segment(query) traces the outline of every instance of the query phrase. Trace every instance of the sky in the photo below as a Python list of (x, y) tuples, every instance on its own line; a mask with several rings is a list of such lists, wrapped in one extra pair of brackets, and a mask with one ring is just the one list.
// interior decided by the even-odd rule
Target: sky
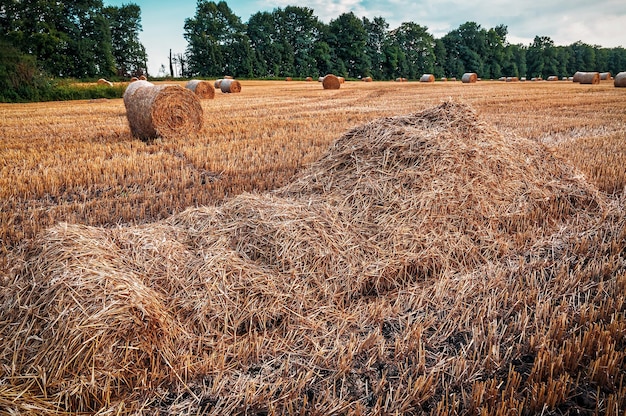
[[(404, 22), (413, 22), (428, 28), (428, 32), (438, 39), (466, 22), (473, 21), (487, 30), (501, 24), (508, 26), (507, 42), (516, 44), (530, 45), (535, 36), (546, 36), (552, 39), (556, 45), (569, 45), (577, 41), (604, 47), (626, 47), (626, 0), (604, 0), (600, 2), (585, 0), (552, 0), (545, 3), (515, 2), (508, 0), (484, 0), (475, 3), (464, 0), (415, 0), (309, 0), (305, 2), (290, 0), (225, 0), (231, 9), (245, 24), (250, 16), (260, 11), (270, 11), (290, 5), (313, 8), (315, 16), (327, 24), (343, 13), (353, 12), (357, 17), (384, 17), (390, 29), (394, 29)], [(157, 77), (162, 64), (168, 69), (169, 50), (176, 54), (185, 52), (187, 43), (183, 36), (185, 19), (195, 17), (197, 0), (103, 0), (104, 5), (120, 6), (124, 4), (133, 3), (140, 5), (143, 31), (139, 36), (148, 53), (148, 73)]]

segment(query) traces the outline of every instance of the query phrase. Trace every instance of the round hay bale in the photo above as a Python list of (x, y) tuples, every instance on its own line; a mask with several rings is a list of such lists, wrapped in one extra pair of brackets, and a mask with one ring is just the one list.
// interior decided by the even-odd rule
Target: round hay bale
[(285, 81), (292, 81), (292, 77), (287, 77), (286, 76)]
[(462, 82), (465, 83), (476, 83), (478, 78), (477, 74), (472, 72), (473, 73), (464, 73), (462, 77)]
[(222, 78), (225, 79), (234, 79), (232, 76), (226, 75)]
[(141, 80), (137, 80), (130, 83), (125, 90), (123, 95), (123, 99), (125, 106), (127, 106), (131, 96), (141, 87), (153, 86), (155, 85), (149, 82), (150, 81)]
[(312, 82), (313, 80), (313, 78), (311, 77), (306, 77), (305, 81), (308, 82)]
[(232, 79), (228, 78), (224, 78), (220, 84), (220, 90), (224, 93), (237, 93), (241, 92), (241, 84), (239, 81)]
[(457, 81), (457, 78), (456, 77), (452, 77), (448, 79), (451, 81)]
[(601, 72), (600, 75), (600, 80), (610, 80), (612, 79), (611, 74), (610, 72)]
[(97, 81), (98, 86), (99, 85), (106, 85), (110, 87), (114, 86), (113, 85), (113, 83), (105, 79), (102, 78)]
[(547, 81), (558, 81), (558, 76), (549, 76), (547, 79)]
[(579, 75), (578, 79), (580, 84), (591, 84), (595, 85), (600, 83), (600, 74), (597, 72), (584, 72)]
[(214, 82), (214, 88), (216, 89), (220, 89), (221, 84), (223, 80), (224, 79), (219, 79)]
[(327, 74), (323, 79), (322, 81), (323, 89), (328, 89), (332, 90), (336, 89), (340, 89), (341, 82), (340, 81), (338, 77), (332, 74)]
[(362, 78), (362, 81), (365, 82), (373, 82), (373, 81), (372, 77), (367, 76), (367, 77)]
[(345, 83), (345, 78), (341, 76), (339, 76), (337, 77), (340, 83), (341, 84)]
[(518, 82), (519, 80), (519, 78), (517, 77), (507, 77), (506, 80), (506, 82)]
[(614, 78), (614, 86), (617, 87), (626, 87), (626, 72), (619, 72)]
[(201, 99), (214, 99), (215, 93), (215, 88), (208, 81), (200, 80), (189, 80), (184, 87), (192, 91)]
[(429, 83), (435, 82), (435, 76), (432, 74), (423, 74), (421, 78), (420, 77), (420, 82), (424, 82)]
[(130, 80), (130, 82), (134, 82), (140, 80), (136, 77), (132, 77)]
[(506, 82), (507, 78), (508, 77), (500, 77), (498, 80), (502, 82)]
[(146, 81), (147, 79), (148, 78), (144, 75), (142, 75), (137, 79)]
[(323, 82), (324, 77), (320, 77), (322, 76), (318, 77), (318, 82)]
[[(156, 86), (149, 83), (138, 85), (140, 81), (129, 85), (125, 93), (124, 102), (131, 131), (134, 136), (144, 140), (160, 137), (168, 138), (196, 133), (202, 128), (203, 120), (203, 111), (198, 96), (190, 90), (178, 85), (160, 85)], [(129, 92), (131, 85), (133, 89)]]

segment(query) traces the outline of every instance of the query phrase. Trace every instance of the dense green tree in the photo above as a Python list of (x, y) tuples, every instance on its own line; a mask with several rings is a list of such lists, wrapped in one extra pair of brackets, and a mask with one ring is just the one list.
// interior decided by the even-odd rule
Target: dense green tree
[[(318, 73), (315, 56), (316, 42), (320, 41), (320, 23), (317, 17), (313, 13), (313, 9), (306, 7), (288, 6), (284, 9), (278, 9), (274, 10), (274, 17), (280, 45), (282, 50), (284, 65), (280, 74), (282, 76), (298, 76), (303, 77)], [(284, 57), (293, 57), (291, 62)]]
[(51, 75), (65, 77), (88, 78), (113, 75), (116, 71), (110, 22), (105, 13), (101, 0), (52, 1), (48, 0), (28, 1), (4, 0), (0, 8), (0, 28), (1, 32), (12, 44), (23, 52), (34, 56), (39, 64)]
[(112, 52), (118, 76), (138, 76), (147, 74), (147, 57), (145, 48), (139, 39), (139, 34), (142, 30), (141, 19), (141, 10), (139, 6), (135, 4), (128, 4), (120, 7), (110, 6), (104, 8), (103, 13), (107, 20), (109, 25), (111, 37)]
[(371, 76), (375, 79), (383, 79), (387, 78), (387, 74), (385, 72), (385, 46), (388, 36), (388, 31), (389, 25), (383, 17), (375, 17), (372, 21), (365, 17), (363, 19), (363, 25), (367, 35), (367, 39), (365, 47), (365, 52), (370, 64), (370, 70)]
[(435, 41), (432, 35), (427, 32), (427, 28), (411, 22), (404, 22), (396, 29), (391, 32), (390, 36), (401, 52), (398, 58), (398, 73), (408, 78), (418, 78), (425, 73), (434, 73), (436, 59), (434, 53)]
[(40, 91), (47, 86), (46, 76), (39, 69), (33, 56), (22, 53), (7, 40), (2, 36), (0, 36), (0, 102), (29, 101), (40, 99)]
[(545, 78), (552, 75), (556, 75), (558, 72), (557, 51), (551, 38), (544, 36), (543, 37), (535, 36), (533, 43), (529, 46), (527, 54), (528, 68), (527, 76), (532, 77), (540, 77)]
[(341, 67), (336, 67), (338, 75), (353, 77), (371, 76), (371, 63), (366, 52), (366, 47), (368, 40), (368, 34), (365, 28), (363, 21), (357, 17), (353, 12), (342, 14), (329, 23), (329, 33), (328, 44), (330, 45), (335, 61), (342, 63), (346, 69), (344, 74)]
[(224, 1), (216, 2), (204, 0), (198, 0), (195, 17), (186, 19), (184, 26), (184, 37), (188, 40), (187, 59), (190, 73), (194, 75), (207, 76), (219, 76), (227, 73), (237, 76), (247, 76), (253, 71), (252, 58), (246, 54), (251, 53), (245, 26)]
[(278, 34), (273, 13), (265, 12), (257, 12), (250, 17), (247, 24), (247, 34), (250, 41), (250, 47), (254, 50), (253, 69), (254, 75), (260, 77), (275, 76), (280, 73), (280, 65), (282, 58), (280, 48), (277, 44)]

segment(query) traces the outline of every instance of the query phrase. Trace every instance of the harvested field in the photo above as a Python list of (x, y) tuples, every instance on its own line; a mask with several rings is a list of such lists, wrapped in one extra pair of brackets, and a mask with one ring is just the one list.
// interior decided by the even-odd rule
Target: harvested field
[(348, 83), (332, 93), (304, 81), (244, 82), (241, 94), (222, 94), (201, 103), (205, 116), (225, 112), (233, 117), (214, 118), (192, 137), (139, 141), (130, 135), (122, 100), (0, 106), (2, 258), (0, 298), (0, 406), (18, 413), (58, 414), (62, 412), (193, 414), (508, 414), (513, 407), (521, 414), (584, 412), (618, 415), (626, 404), (626, 237), (625, 164), (626, 108), (621, 89), (602, 84), (480, 82), (470, 90), (457, 83)]

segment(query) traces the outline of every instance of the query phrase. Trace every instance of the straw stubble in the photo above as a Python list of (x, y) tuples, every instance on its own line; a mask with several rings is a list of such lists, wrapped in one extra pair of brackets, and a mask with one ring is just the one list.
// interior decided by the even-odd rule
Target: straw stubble
[[(250, 409), (280, 413), (402, 414), (418, 409), (450, 406), (447, 392), (455, 386), (468, 393), (455, 406), (459, 414), (473, 409), (518, 406), (533, 412), (565, 402), (562, 386), (553, 385), (542, 399), (533, 394), (547, 382), (546, 368), (572, 383), (588, 363), (583, 357), (594, 349), (577, 343), (561, 322), (624, 308), (613, 301), (615, 281), (596, 294), (603, 307), (583, 312), (573, 291), (580, 284), (593, 285), (599, 272), (614, 280), (617, 271), (594, 261), (581, 265), (579, 257), (597, 251), (600, 259), (619, 256), (618, 239), (626, 233), (626, 223), (613, 230), (602, 220), (616, 215), (610, 202), (570, 167), (537, 142), (498, 133), (466, 105), (446, 101), (439, 106), (412, 115), (380, 119), (348, 131), (316, 162), (299, 173), (288, 185), (269, 193), (236, 195), (219, 206), (190, 208), (161, 222), (134, 227), (101, 228), (61, 224), (49, 230), (34, 242), (12, 284), (0, 297), (0, 336), (6, 340), (0, 351), (4, 380), (22, 394), (9, 404), (12, 409), (26, 409), (29, 397), (45, 397), (50, 408), (58, 406), (70, 412), (120, 410), (121, 414), (142, 411), (170, 414), (245, 414)], [(573, 371), (548, 365), (565, 340)], [(615, 359), (617, 343), (605, 338), (600, 355)], [(589, 282), (574, 282), (570, 267), (588, 271)], [(596, 338), (605, 332), (578, 324)], [(619, 362), (607, 377), (618, 377)], [(500, 400), (491, 407), (484, 395)]]

